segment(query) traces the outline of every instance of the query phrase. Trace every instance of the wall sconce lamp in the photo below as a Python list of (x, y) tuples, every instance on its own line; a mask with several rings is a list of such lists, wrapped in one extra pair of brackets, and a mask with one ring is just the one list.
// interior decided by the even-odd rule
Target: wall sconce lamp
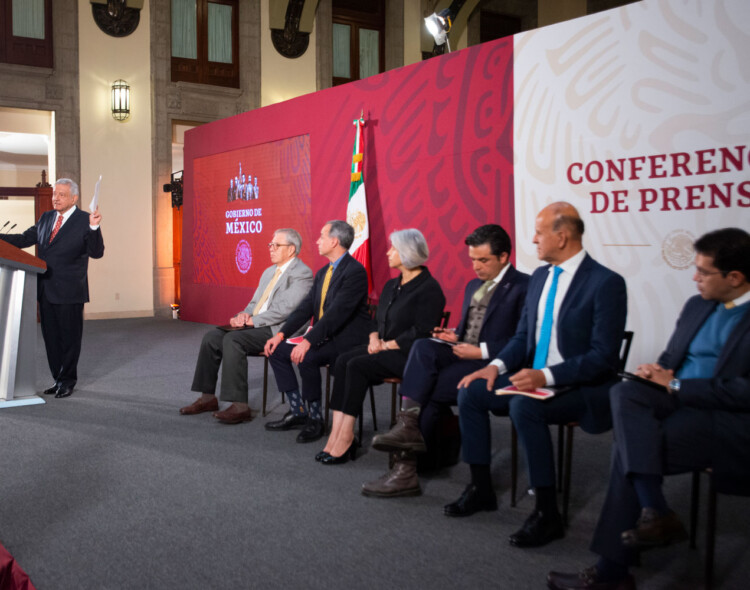
[(130, 116), (130, 86), (123, 80), (120, 79), (113, 82), (111, 89), (111, 110), (113, 118), (118, 121), (123, 121)]

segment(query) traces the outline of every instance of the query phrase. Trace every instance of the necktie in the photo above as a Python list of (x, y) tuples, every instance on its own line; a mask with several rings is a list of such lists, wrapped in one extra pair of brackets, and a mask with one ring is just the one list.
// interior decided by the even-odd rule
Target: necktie
[(321, 300), (318, 319), (322, 318), (324, 305), (332, 274), (333, 270), (333, 265), (329, 264), (324, 280), (321, 293)]
[(252, 314), (254, 316), (258, 314), (265, 303), (268, 300), (269, 296), (278, 280), (278, 279), (281, 274), (281, 270), (278, 266), (272, 278), (272, 279), (267, 286), (261, 296), (258, 302), (254, 308)]
[(57, 234), (61, 227), (63, 219), (63, 215), (62, 214), (58, 214), (58, 216), (56, 220), (56, 222), (50, 235), (49, 242), (50, 243), (51, 243)]
[(478, 304), (485, 296), (494, 285), (496, 281), (492, 280), (488, 280), (475, 292), (473, 296), (473, 300)]
[(533, 369), (541, 369), (546, 367), (547, 358), (550, 344), (553, 321), (554, 304), (557, 288), (559, 275), (563, 270), (556, 265), (553, 269), (553, 275), (546, 301), (544, 314), (539, 339), (537, 343), (533, 364)]

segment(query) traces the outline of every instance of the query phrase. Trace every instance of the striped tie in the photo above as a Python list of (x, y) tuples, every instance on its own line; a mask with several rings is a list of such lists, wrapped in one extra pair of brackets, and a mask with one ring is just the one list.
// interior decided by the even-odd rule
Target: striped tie
[(53, 241), (61, 227), (63, 220), (63, 215), (59, 213), (56, 222), (50, 235), (49, 242), (50, 243)]

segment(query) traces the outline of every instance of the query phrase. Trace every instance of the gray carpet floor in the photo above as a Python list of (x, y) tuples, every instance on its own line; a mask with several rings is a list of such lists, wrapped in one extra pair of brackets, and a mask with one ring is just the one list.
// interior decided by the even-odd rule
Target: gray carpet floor
[[(468, 480), (468, 469), (463, 463), (424, 479), (422, 497), (379, 500), (360, 496), (360, 485), (385, 472), (387, 455), (367, 449), (373, 432), (369, 409), (365, 410), (365, 446), (357, 461), (326, 468), (312, 459), (323, 443), (297, 445), (294, 432), (272, 433), (263, 430), (264, 420), (277, 419), (286, 411), (271, 381), (270, 416), (237, 426), (222, 425), (209, 415), (180, 416), (177, 409), (196, 398), (189, 390), (198, 346), (206, 325), (151, 318), (86, 321), (78, 387), (71, 399), (46, 399), (48, 404), (0, 410), (0, 540), (30, 576), (38, 590), (123, 589), (365, 588), (544, 588), (547, 570), (575, 571), (594, 562), (587, 546), (602, 503), (608, 468), (611, 435), (578, 435), (575, 445), (570, 525), (565, 539), (540, 549), (520, 550), (508, 546), (507, 535), (518, 529), (533, 506), (533, 497), (524, 497), (516, 508), (509, 508), (509, 429), (507, 419), (493, 418), (493, 476), (501, 504), (499, 511), (459, 520), (443, 517), (442, 506), (458, 497)], [(720, 497), (716, 583), (722, 588), (746, 588), (750, 570), (750, 498)], [(647, 553), (635, 574), (641, 589), (702, 588), (704, 556), (701, 527), (699, 548), (691, 551), (686, 544)], [(688, 522), (689, 476), (670, 477), (666, 489), (672, 505)], [(250, 406), (260, 409), (263, 362), (250, 358)], [(51, 385), (40, 335), (37, 354), (37, 384), (40, 391)], [(376, 388), (380, 430), (389, 420), (389, 385)]]

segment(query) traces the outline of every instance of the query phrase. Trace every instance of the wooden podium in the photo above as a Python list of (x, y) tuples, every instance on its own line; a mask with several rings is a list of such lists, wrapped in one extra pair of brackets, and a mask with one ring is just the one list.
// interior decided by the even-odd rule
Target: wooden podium
[(0, 408), (46, 403), (36, 393), (36, 344), (37, 274), (45, 272), (47, 264), (40, 259), (1, 240), (0, 241)]

